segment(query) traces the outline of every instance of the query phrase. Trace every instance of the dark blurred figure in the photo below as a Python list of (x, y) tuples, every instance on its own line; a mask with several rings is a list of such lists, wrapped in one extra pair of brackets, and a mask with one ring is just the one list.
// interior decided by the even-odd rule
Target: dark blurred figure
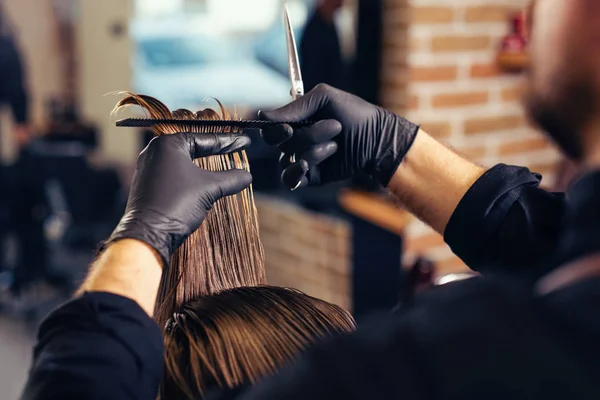
[[(16, 161), (11, 165), (0, 165), (0, 289), (11, 289), (3, 292), (1, 307), (21, 311), (28, 311), (34, 303), (38, 302), (38, 291), (34, 284), (42, 281), (67, 293), (70, 289), (70, 285), (66, 277), (49, 270), (49, 251), (45, 231), (45, 222), (50, 213), (45, 183), (44, 168), (32, 150), (33, 138), (29, 122), (29, 98), (26, 85), (26, 75), (21, 52), (15, 40), (14, 30), (2, 9), (0, 7), (0, 105), (10, 106), (13, 118), (13, 132), (0, 132), (1, 135), (11, 135), (18, 153)], [(8, 252), (7, 239), (10, 236), (14, 237), (16, 246), (13, 259), (10, 264), (5, 256)]]
[[(344, 0), (317, 0), (317, 5), (306, 25), (300, 42), (300, 59), (305, 92), (312, 90), (318, 83), (325, 83), (337, 88), (356, 94), (357, 82), (350, 82), (350, 67), (344, 64), (339, 36), (334, 21), (335, 15), (344, 4)], [(303, 195), (309, 199), (305, 206), (316, 211), (328, 212), (333, 204), (337, 202), (337, 188), (351, 186), (365, 191), (374, 192), (381, 191), (381, 187), (365, 174), (359, 173), (349, 181), (343, 182), (329, 190), (321, 188), (317, 189), (309, 188), (305, 190)], [(361, 80), (369, 78), (361, 75)], [(313, 207), (312, 203), (320, 205)], [(374, 101), (378, 99), (370, 99)]]
[(346, 89), (346, 74), (345, 67), (342, 57), (340, 41), (334, 22), (335, 13), (343, 6), (343, 0), (317, 0), (317, 5), (311, 17), (305, 26), (300, 45), (300, 58), (303, 77), (306, 93), (320, 83), (326, 83), (337, 88)]
[[(300, 42), (299, 54), (305, 93), (311, 90), (320, 83), (325, 83), (340, 89), (349, 90), (349, 83), (347, 79), (347, 70), (343, 60), (339, 36), (333, 19), (344, 3), (344, 0), (316, 0), (316, 6), (306, 24)], [(296, 195), (300, 197), (300, 203), (305, 207), (316, 212), (332, 213), (338, 208), (337, 195), (338, 190), (349, 185), (351, 181), (345, 181), (322, 188), (309, 188)]]
[(12, 165), (4, 168), (8, 176), (5, 182), (9, 191), (8, 207), (10, 215), (9, 224), (10, 231), (14, 233), (17, 243), (17, 251), (13, 269), (14, 276), (11, 289), (13, 295), (21, 295), (23, 289), (27, 288), (29, 284), (35, 281), (45, 273), (47, 265), (48, 253), (44, 232), (44, 222), (49, 213), (49, 209), (45, 193), (43, 178), (35, 159), (25, 147), (21, 152), (16, 162)]
[[(18, 48), (13, 38), (6, 16), (0, 7), (0, 105), (8, 105), (11, 109), (14, 120), (14, 130), (12, 134), (18, 149), (22, 149), (30, 140), (30, 130), (28, 124), (28, 95), (25, 88), (25, 80), (22, 59)], [(10, 228), (14, 213), (10, 211), (11, 205), (15, 191), (13, 171), (9, 171), (7, 166), (0, 164), (0, 273), (5, 269), (5, 242), (7, 234)], [(1, 135), (11, 134), (7, 132), (0, 132)]]
[(6, 22), (6, 16), (0, 8), (0, 103), (9, 105), (12, 111), (15, 125), (13, 135), (17, 145), (20, 149), (29, 142), (31, 135), (28, 123), (29, 101), (29, 97), (26, 90), (24, 69), (20, 51), (17, 46)]

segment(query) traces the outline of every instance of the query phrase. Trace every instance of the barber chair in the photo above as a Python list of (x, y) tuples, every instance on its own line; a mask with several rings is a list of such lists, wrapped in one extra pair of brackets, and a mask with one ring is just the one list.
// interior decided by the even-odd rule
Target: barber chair
[(33, 149), (44, 169), (44, 185), (51, 213), (46, 220), (46, 235), (58, 259), (52, 260), (57, 267), (64, 268), (72, 259), (80, 259), (73, 253), (84, 254), (86, 259), (83, 265), (76, 268), (77, 271), (85, 270), (99, 242), (107, 237), (113, 229), (124, 206), (124, 198), (121, 192), (121, 185), (116, 171), (106, 169), (102, 170), (93, 168), (88, 163), (85, 148), (78, 143), (44, 143)]
[(84, 275), (95, 254), (97, 244), (108, 236), (116, 224), (124, 205), (119, 178), (115, 171), (93, 169), (87, 161), (88, 148), (80, 143), (71, 141), (39, 141), (30, 145), (13, 168), (20, 176), (16, 181), (20, 185), (27, 181), (27, 192), (20, 189), (21, 199), (15, 198), (13, 208), (19, 208), (20, 199), (29, 202), (17, 215), (13, 224), (21, 249), (21, 257), (13, 272), (15, 277), (13, 287), (19, 288), (19, 282), (24, 282), (28, 299), (17, 307), (10, 303), (8, 308), (14, 314), (22, 314), (35, 320), (70, 295)]

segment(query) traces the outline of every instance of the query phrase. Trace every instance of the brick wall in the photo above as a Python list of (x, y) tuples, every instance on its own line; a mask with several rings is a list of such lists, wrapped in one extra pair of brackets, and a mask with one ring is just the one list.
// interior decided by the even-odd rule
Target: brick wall
[[(509, 16), (526, 4), (526, 0), (465, 0), (461, 1), (439, 0), (384, 0), (384, 56), (382, 70), (382, 89), (384, 106), (422, 125), (423, 129), (476, 162), (489, 166), (502, 162), (528, 166), (544, 175), (545, 184), (551, 184), (559, 154), (542, 135), (529, 126), (525, 118), (520, 101), (523, 84), (522, 77), (503, 73), (496, 68), (495, 59), (501, 38), (509, 31)], [(409, 227), (407, 249), (411, 253), (426, 254), (445, 271), (459, 270), (465, 268), (443, 243), (441, 237), (419, 222), (415, 222)]]
[(351, 261), (350, 244), (350, 226), (342, 220), (307, 211), (298, 206), (282, 200), (257, 195), (256, 202), (259, 214), (260, 234), (265, 250), (267, 276), (269, 284), (296, 288), (308, 294), (336, 304), (351, 311), (350, 288), (350, 265)]

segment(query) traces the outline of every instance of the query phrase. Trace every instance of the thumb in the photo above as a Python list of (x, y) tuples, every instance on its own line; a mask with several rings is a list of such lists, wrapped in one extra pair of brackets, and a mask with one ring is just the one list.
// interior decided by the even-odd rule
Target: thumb
[(213, 178), (216, 182), (218, 188), (217, 199), (220, 198), (236, 194), (249, 187), (252, 182), (252, 176), (248, 171), (237, 169), (232, 170), (213, 172)]
[(190, 133), (186, 133), (187, 136), (193, 145), (190, 148), (191, 158), (199, 158), (214, 155), (237, 152), (249, 147), (251, 140), (247, 135), (241, 134), (224, 134)]
[(328, 98), (329, 87), (325, 85), (318, 85), (317, 87), (305, 95), (294, 101), (278, 109), (267, 111), (259, 111), (259, 119), (268, 121), (287, 122), (298, 122), (310, 119), (311, 117), (321, 109), (326, 102)]

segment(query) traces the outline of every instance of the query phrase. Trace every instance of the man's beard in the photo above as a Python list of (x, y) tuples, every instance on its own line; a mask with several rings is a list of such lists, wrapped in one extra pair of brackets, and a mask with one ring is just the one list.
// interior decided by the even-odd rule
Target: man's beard
[(526, 107), (530, 118), (554, 140), (567, 156), (576, 161), (580, 160), (584, 154), (581, 140), (582, 130), (592, 116), (594, 97), (591, 84), (577, 84), (573, 81), (556, 81), (557, 86), (551, 92), (555, 94), (554, 98), (540, 94), (530, 88), (526, 98)]

